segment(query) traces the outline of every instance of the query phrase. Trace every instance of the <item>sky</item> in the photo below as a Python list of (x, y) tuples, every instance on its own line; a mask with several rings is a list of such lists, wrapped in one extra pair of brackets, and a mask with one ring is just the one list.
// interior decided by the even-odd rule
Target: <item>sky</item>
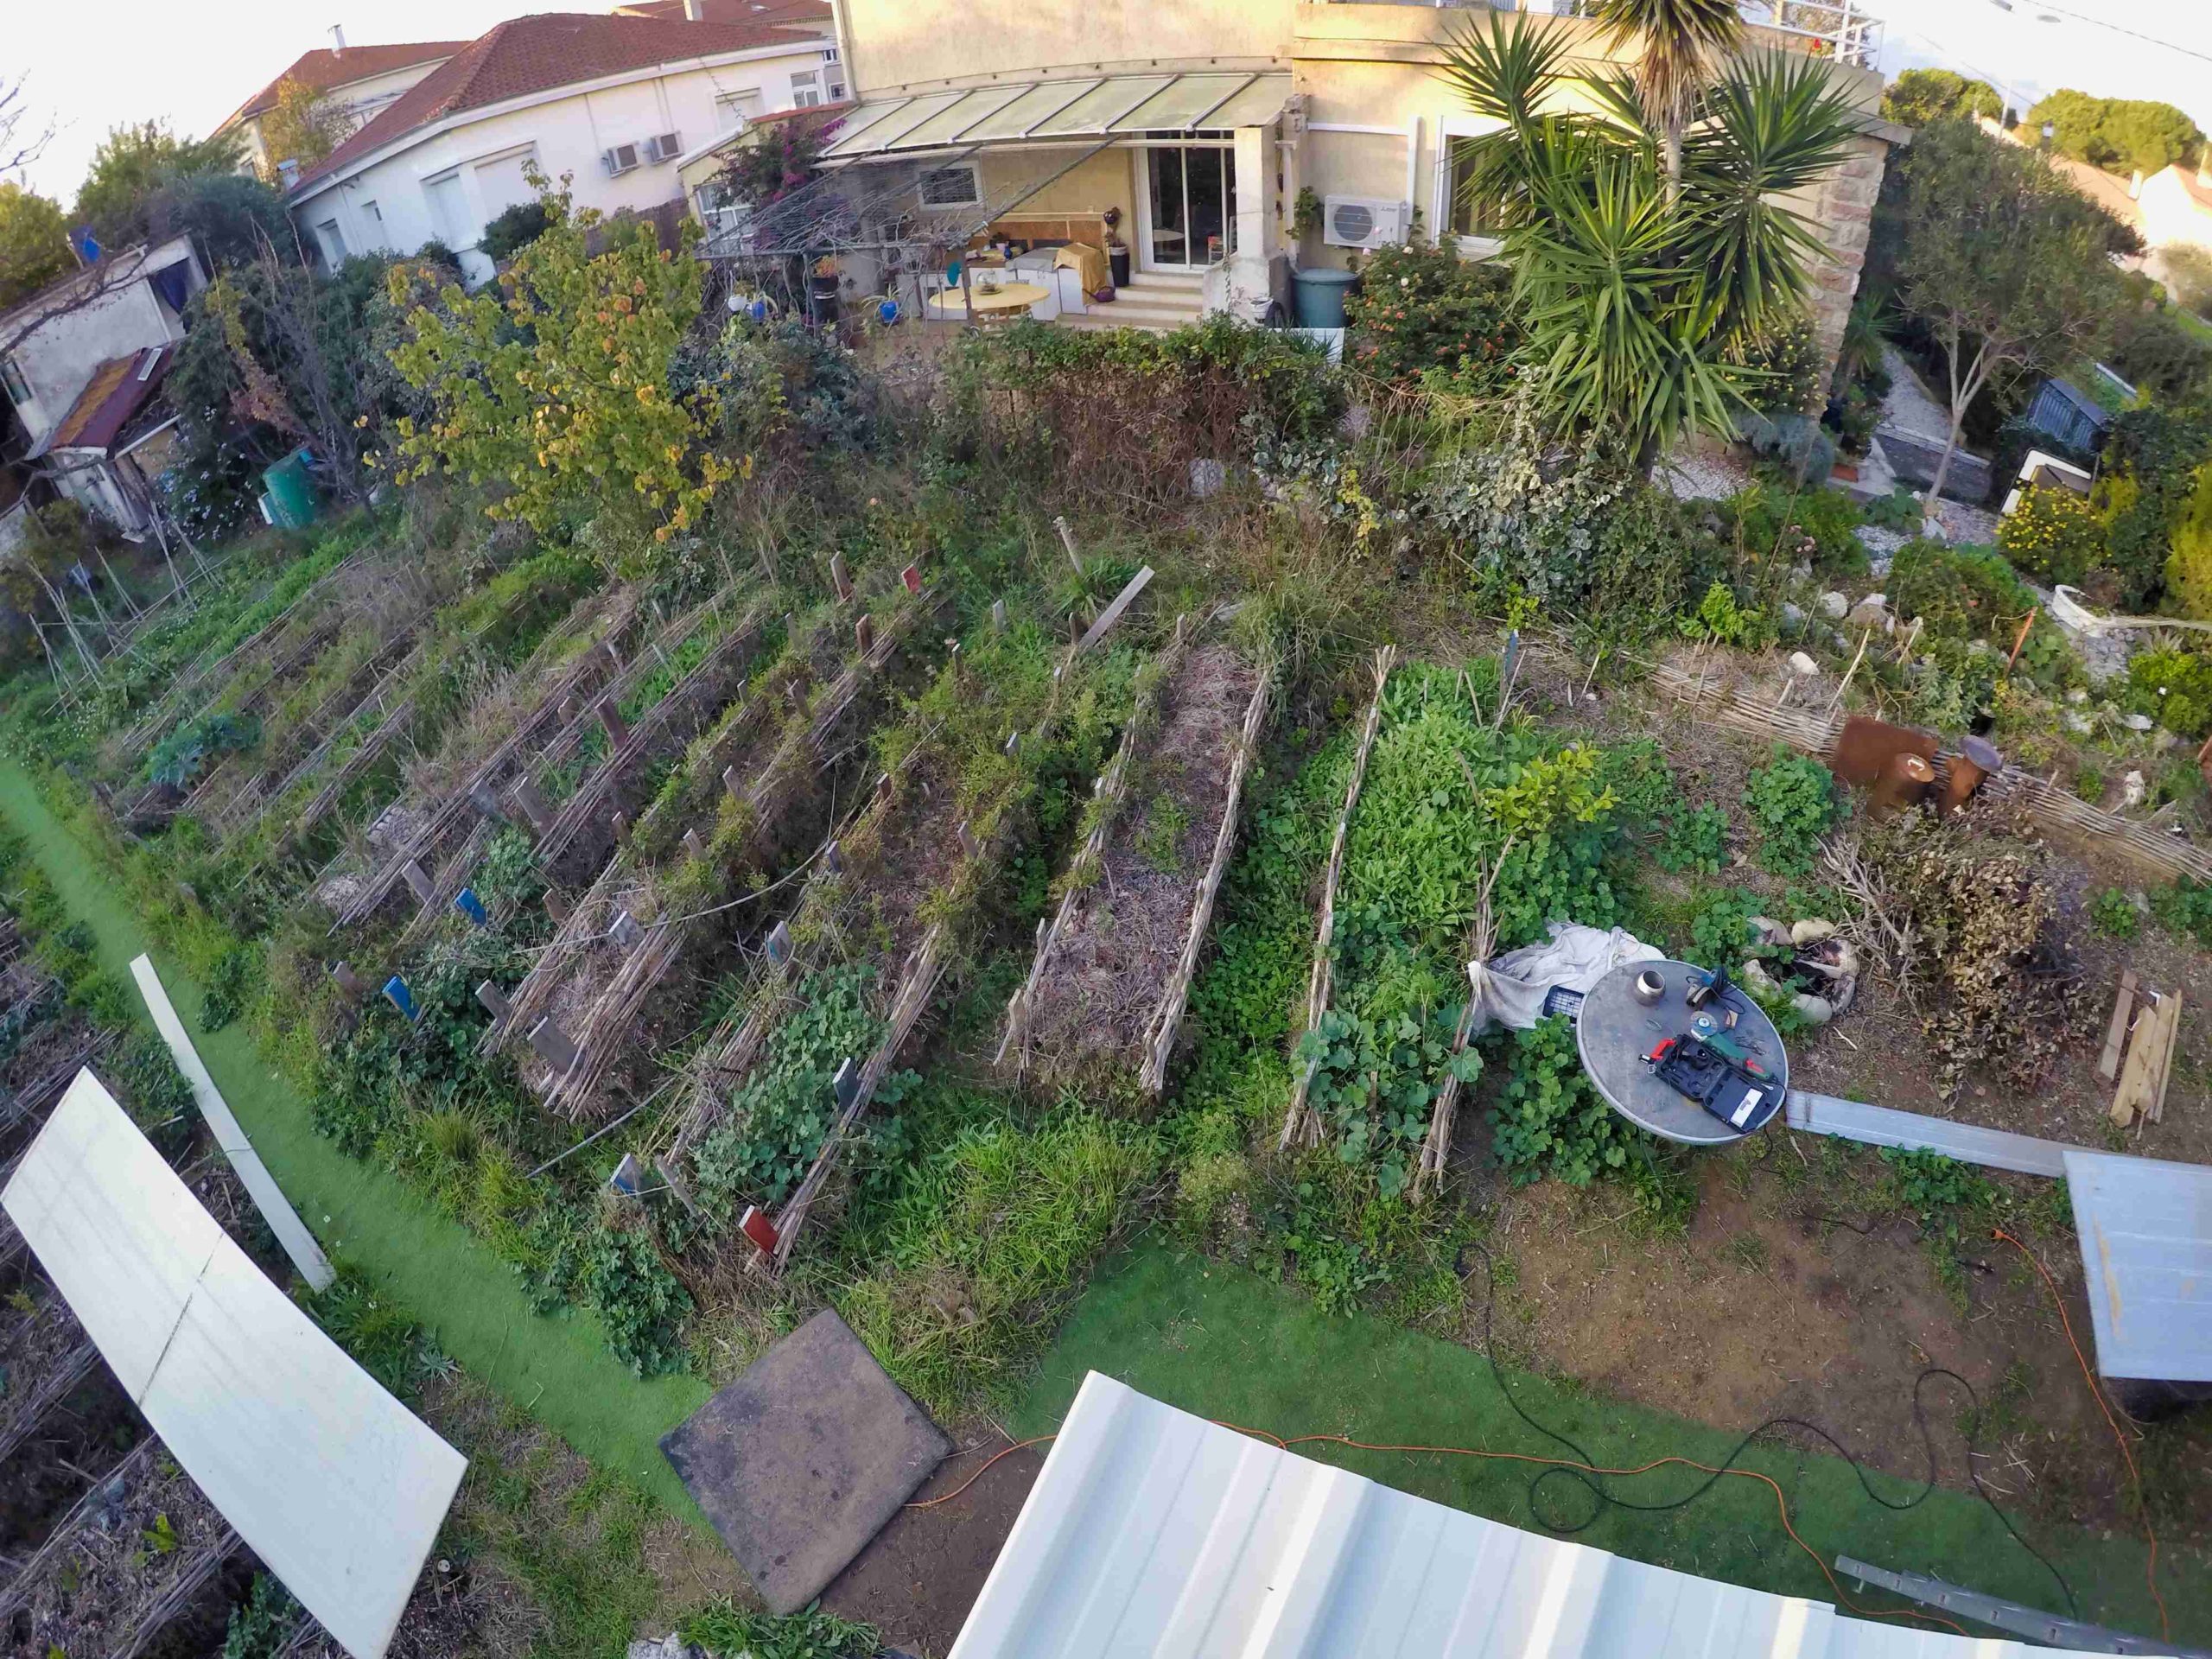
[[(473, 37), (504, 17), (552, 6), (517, 5), (514, 0), (380, 0), (370, 12), (349, 16), (340, 0), (322, 15), (289, 0), (4, 0), (10, 17), (0, 35), (0, 83), (22, 80), (33, 124), (54, 124), (55, 134), (28, 173), (32, 187), (68, 202), (100, 137), (115, 124), (164, 117), (181, 134), (203, 135), (304, 50), (328, 44), (327, 25), (343, 23), (349, 44)], [(1989, 79), (2024, 105), (2063, 86), (2096, 94), (2163, 99), (2180, 106), (2212, 132), (2212, 0), (2056, 0), (2056, 6), (2034, 0), (1857, 0), (1885, 23), (1884, 70), (1942, 66)], [(607, 9), (613, 0), (572, 0), (571, 9)], [(2119, 29), (2076, 20), (2094, 15)]]

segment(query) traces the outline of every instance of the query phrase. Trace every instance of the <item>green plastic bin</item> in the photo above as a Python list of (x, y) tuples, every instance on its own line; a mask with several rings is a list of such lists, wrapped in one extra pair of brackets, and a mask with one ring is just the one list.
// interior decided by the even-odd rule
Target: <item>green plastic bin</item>
[(1299, 326), (1309, 328), (1341, 328), (1346, 326), (1344, 299), (1346, 289), (1357, 278), (1355, 272), (1337, 269), (1320, 267), (1297, 270), (1294, 280)]
[(308, 526), (319, 515), (319, 501), (305, 461), (306, 450), (302, 446), (264, 471), (264, 480), (273, 522), (281, 528), (296, 529)]

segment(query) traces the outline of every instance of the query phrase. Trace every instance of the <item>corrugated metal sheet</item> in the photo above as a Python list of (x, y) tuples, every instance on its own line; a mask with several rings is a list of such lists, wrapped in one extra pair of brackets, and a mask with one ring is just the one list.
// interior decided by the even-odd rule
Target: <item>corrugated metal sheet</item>
[(2212, 1382), (2212, 1167), (2070, 1149), (2065, 1156), (2065, 1172), (2082, 1253), (2100, 1370), (2108, 1376), (2183, 1382)]
[(1721, 1584), (1484, 1520), (1273, 1447), (1159, 1402), (1098, 1373), (1090, 1374), (955, 1646), (950, 1659), (1262, 1659), (1507, 1658), (1576, 1659), (2030, 1659), (2020, 1643), (1924, 1633), (1847, 1618), (1827, 1604)]
[(257, 1555), (356, 1659), (383, 1654), (466, 1468), (466, 1460), (353, 1362), (223, 1232), (89, 1070), (79, 1074), (10, 1177), (0, 1202), (168, 1451)]

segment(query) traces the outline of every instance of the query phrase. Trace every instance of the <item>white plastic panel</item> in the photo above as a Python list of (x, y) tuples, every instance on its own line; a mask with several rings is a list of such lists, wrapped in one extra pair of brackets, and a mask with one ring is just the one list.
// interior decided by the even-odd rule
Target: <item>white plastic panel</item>
[(1294, 1455), (1160, 1403), (1096, 1372), (1088, 1376), (950, 1655), (954, 1659), (2031, 1659), (2032, 1649), (2003, 1640), (1974, 1641), (1847, 1618), (1826, 1604), (1760, 1592), (1639, 1563), (1465, 1514)]
[(2109, 1376), (2181, 1382), (2212, 1382), (2212, 1166), (2069, 1149), (2064, 1154), (2065, 1172), (2082, 1253), (2100, 1370)]
[(46, 1270), (177, 1462), (289, 1591), (356, 1659), (383, 1655), (466, 1468), (466, 1460), (350, 1359), (223, 1232), (93, 1076), (82, 1071), (20, 1163), (0, 1198)]

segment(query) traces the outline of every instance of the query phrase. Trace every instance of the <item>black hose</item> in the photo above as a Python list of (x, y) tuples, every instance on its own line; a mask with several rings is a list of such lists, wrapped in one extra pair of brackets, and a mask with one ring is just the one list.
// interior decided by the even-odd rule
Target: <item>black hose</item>
[[(1489, 1283), (1483, 1319), (1483, 1352), (1498, 1390), (1516, 1415), (1540, 1435), (1566, 1449), (1591, 1471), (1553, 1465), (1530, 1478), (1526, 1497), (1532, 1519), (1550, 1532), (1568, 1536), (1589, 1529), (1607, 1508), (1652, 1514), (1681, 1509), (1701, 1498), (1717, 1484), (1746, 1447), (1774, 1429), (1794, 1427), (1820, 1439), (1849, 1466), (1869, 1501), (1894, 1512), (1910, 1511), (1925, 1501), (1936, 1488), (1940, 1462), (1923, 1400), (1923, 1390), (1933, 1379), (1948, 1379), (1965, 1391), (1979, 1426), (1980, 1407), (1977, 1392), (1963, 1376), (1945, 1367), (1930, 1366), (1919, 1372), (1912, 1389), (1913, 1416), (1922, 1440), (1927, 1472), (1918, 1492), (1899, 1502), (1885, 1497), (1875, 1490), (1865, 1468), (1832, 1433), (1816, 1423), (1789, 1415), (1769, 1418), (1742, 1436), (1717, 1467), (1683, 1496), (1662, 1502), (1642, 1502), (1619, 1497), (1606, 1489), (1605, 1477), (1593, 1472), (1598, 1460), (1576, 1440), (1538, 1420), (1518, 1401), (1494, 1354), (1493, 1328), (1497, 1289), (1494, 1261), (1485, 1245), (1475, 1241), (1471, 1246), (1482, 1255)], [(2024, 1538), (1985, 1487), (1974, 1464), (1978, 1445), (1967, 1437), (1967, 1471), (1974, 1489), (2010, 1537), (2050, 1574), (2065, 1599), (2069, 1617), (2080, 1618), (2079, 1605), (2069, 1582), (2054, 1563)], [(1592, 1503), (1580, 1520), (1546, 1516), (1542, 1495), (1547, 1482), (1562, 1480), (1583, 1488)]]

